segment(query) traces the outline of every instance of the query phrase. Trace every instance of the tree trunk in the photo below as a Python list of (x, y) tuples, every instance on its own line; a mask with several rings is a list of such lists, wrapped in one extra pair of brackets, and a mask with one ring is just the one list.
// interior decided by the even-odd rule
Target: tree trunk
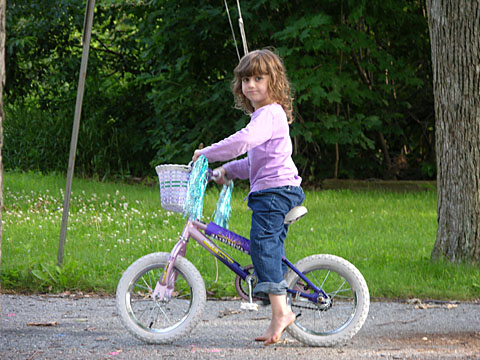
[[(3, 139), (3, 122), (4, 118), (3, 103), (3, 89), (5, 81), (5, 45), (6, 31), (5, 27), (6, 19), (6, 0), (0, 0), (0, 270), (1, 268), (2, 242), (3, 224), (2, 218), (3, 210), (3, 161), (2, 157)], [(1, 278), (0, 280), (0, 294), (1, 292)], [(1, 311), (1, 302), (0, 304), (0, 313)]]
[(436, 138), (438, 215), (438, 227), (436, 241), (432, 254), (432, 259), (445, 258), (453, 262), (468, 262), (480, 264), (480, 0), (427, 0), (433, 71), (433, 82), (436, 122)]

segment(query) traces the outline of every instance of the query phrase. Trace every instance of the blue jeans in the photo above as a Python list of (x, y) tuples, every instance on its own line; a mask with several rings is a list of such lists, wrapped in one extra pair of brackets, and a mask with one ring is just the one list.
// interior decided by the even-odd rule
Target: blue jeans
[(291, 186), (281, 186), (283, 187), (271, 188), (262, 190), (248, 194), (248, 206), (253, 210), (250, 237), (250, 252), (255, 271), (259, 280), (254, 290), (254, 294), (259, 295), (269, 294), (284, 295), (288, 287), (283, 277), (287, 270), (286, 266), (282, 261), (282, 257), (285, 256), (284, 241), (286, 237), (288, 229), (288, 225), (284, 224), (285, 215), (294, 207), (302, 204), (304, 200), (305, 196), (301, 187)]

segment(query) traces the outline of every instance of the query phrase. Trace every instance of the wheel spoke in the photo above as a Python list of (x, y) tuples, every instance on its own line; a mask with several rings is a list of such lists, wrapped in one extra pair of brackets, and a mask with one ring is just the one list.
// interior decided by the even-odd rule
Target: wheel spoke
[(324, 278), (322, 283), (320, 287), (322, 290), (324, 287), (324, 285), (326, 281), (330, 274), (330, 271), (328, 271)]
[(145, 286), (140, 284), (136, 284), (136, 286), (134, 287), (142, 289), (149, 291), (153, 290), (148, 286)]
[(161, 312), (163, 315), (164, 320), (163, 322), (163, 326), (166, 326), (171, 323), (171, 321), (169, 317), (165, 311), (160, 307), (159, 308), (159, 313)]
[[(331, 296), (333, 299), (342, 288), (345, 285), (346, 281), (345, 279), (343, 282)], [(347, 288), (346, 290), (348, 290)]]
[[(150, 301), (146, 302), (144, 300), (145, 304), (141, 304), (143, 303), (140, 301), (136, 303), (136, 308), (139, 309), (137, 318), (140, 320), (146, 315), (149, 310), (149, 307)], [(143, 306), (143, 310), (140, 310), (142, 306)], [(140, 302), (140, 305), (139, 303)]]
[[(152, 289), (150, 285), (150, 282), (146, 283), (148, 282), (146, 281), (144, 276), (142, 276), (142, 280), (145, 285), (143, 288), (145, 288), (149, 290), (150, 292)], [(135, 284), (139, 287), (140, 287), (143, 285), (137, 284)]]

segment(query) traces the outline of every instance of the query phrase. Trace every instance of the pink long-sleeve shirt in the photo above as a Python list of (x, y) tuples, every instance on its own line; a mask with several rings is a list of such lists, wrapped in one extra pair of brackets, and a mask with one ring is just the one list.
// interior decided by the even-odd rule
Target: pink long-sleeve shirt
[(295, 186), (300, 186), (302, 178), (298, 176), (298, 171), (292, 159), (292, 144), (289, 134), (289, 127), (286, 115), (280, 104), (273, 103), (262, 107), (253, 113), (247, 126), (225, 139), (201, 150), (201, 154), (205, 155), (209, 162), (228, 161), (248, 152), (247, 157), (229, 162), (223, 165), (228, 177), (232, 179), (249, 179), (251, 192), (270, 188), (290, 185)]

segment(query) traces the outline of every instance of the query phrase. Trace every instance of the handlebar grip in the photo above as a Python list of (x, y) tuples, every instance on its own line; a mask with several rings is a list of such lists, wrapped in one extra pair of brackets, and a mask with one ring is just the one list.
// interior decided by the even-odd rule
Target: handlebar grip
[(212, 173), (212, 178), (214, 181), (220, 179), (221, 175), (220, 171), (218, 170), (213, 170)]

